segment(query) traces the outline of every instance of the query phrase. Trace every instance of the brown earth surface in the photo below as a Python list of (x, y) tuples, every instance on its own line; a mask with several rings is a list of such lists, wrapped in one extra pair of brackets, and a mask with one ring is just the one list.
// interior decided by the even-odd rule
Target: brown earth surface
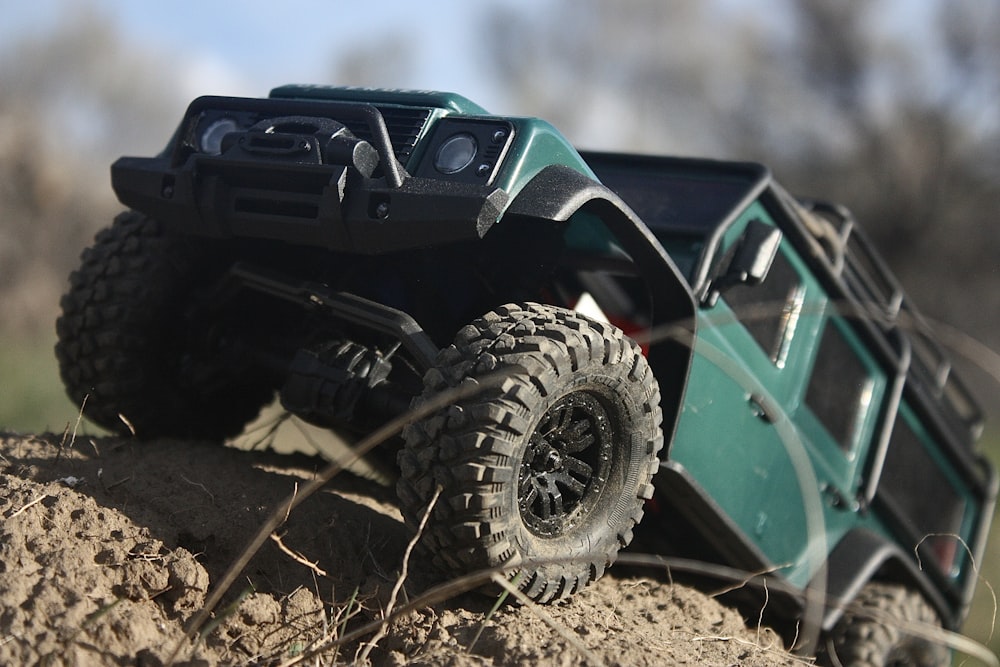
[[(785, 653), (778, 635), (700, 592), (663, 577), (636, 576), (614, 571), (567, 603), (541, 609), (507, 603), (491, 614), (494, 599), (477, 593), (451, 593), (443, 600), (419, 605), (390, 624), (381, 638), (372, 631), (352, 640), (347, 635), (380, 618), (400, 573), (411, 532), (403, 525), (391, 489), (350, 474), (341, 474), (291, 512), (278, 532), (281, 543), (269, 539), (232, 586), (193, 642), (184, 633), (212, 590), (272, 510), (326, 465), (323, 459), (176, 441), (137, 442), (129, 439), (79, 437), (70, 444), (62, 436), (0, 435), (0, 665), (163, 665), (172, 659), (177, 665), (284, 664), (308, 657), (301, 664), (446, 665), (774, 665), (803, 663)], [(414, 561), (397, 602), (397, 608), (436, 583)]]

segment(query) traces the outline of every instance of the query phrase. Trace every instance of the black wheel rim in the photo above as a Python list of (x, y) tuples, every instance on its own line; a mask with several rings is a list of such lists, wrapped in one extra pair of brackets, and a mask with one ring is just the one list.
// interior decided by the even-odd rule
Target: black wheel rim
[(608, 478), (612, 463), (614, 429), (607, 411), (601, 401), (591, 393), (577, 391), (564, 397), (546, 411), (531, 436), (520, 465), (518, 485), (518, 498), (521, 517), (530, 530), (542, 536), (554, 536), (564, 533), (583, 521), (595, 507)]

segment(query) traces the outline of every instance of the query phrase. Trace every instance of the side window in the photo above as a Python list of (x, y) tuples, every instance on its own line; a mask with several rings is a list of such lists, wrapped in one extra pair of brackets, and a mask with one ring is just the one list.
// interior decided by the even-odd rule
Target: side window
[(805, 291), (797, 272), (783, 252), (779, 251), (764, 281), (756, 286), (738, 285), (726, 291), (724, 298), (739, 320), (778, 368), (784, 368), (790, 346), (802, 309)]
[(831, 319), (826, 322), (805, 397), (806, 404), (820, 422), (845, 452), (850, 451), (867, 418), (873, 400), (876, 386), (875, 378), (859, 357), (835, 321)]
[[(878, 492), (879, 496), (912, 531), (914, 539), (923, 539), (925, 547), (945, 573), (951, 573), (956, 563), (957, 535), (962, 534), (962, 526), (966, 513), (966, 504), (947, 474), (944, 463), (932, 455), (932, 440), (911, 410), (904, 404), (896, 418), (881, 475)], [(934, 493), (926, 493), (927, 489), (934, 489)]]

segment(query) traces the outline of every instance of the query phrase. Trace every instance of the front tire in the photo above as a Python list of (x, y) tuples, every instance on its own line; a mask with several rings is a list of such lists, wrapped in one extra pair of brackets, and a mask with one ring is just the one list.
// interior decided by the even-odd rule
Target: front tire
[(132, 431), (141, 438), (174, 437), (219, 440), (239, 434), (274, 394), (270, 381), (248, 367), (224, 361), (211, 350), (198, 350), (190, 343), (211, 325), (189, 317), (195, 297), (229, 265), (208, 244), (169, 234), (159, 222), (137, 213), (127, 212), (118, 216), (112, 226), (99, 232), (92, 247), (84, 251), (80, 268), (70, 275), (70, 289), (61, 300), (62, 314), (57, 321), (58, 342), (55, 350), (64, 384), (71, 399), (98, 425), (123, 435)]
[(617, 328), (557, 307), (529, 304), (504, 306), (459, 331), (454, 344), (440, 354), (437, 367), (426, 375), (424, 392), (417, 405), (457, 386), (479, 385), (478, 390), (404, 430), (405, 446), (399, 457), (401, 474), (397, 488), (406, 522), (417, 525), (438, 485), (443, 492), (433, 511), (422, 541), (438, 568), (451, 575), (502, 567), (530, 598), (544, 603), (567, 597), (600, 576), (632, 538), (633, 527), (642, 519), (644, 500), (652, 496), (651, 478), (658, 467), (657, 455), (663, 444), (659, 387), (637, 344)]

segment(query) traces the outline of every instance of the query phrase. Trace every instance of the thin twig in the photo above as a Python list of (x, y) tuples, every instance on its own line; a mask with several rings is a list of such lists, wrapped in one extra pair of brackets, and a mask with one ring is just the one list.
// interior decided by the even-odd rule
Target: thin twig
[(787, 563), (772, 566), (748, 573), (742, 580), (733, 582), (730, 586), (708, 593), (709, 597), (719, 597), (750, 585), (753, 580), (759, 577), (760, 578), (766, 594), (767, 577), (765, 576), (786, 568), (791, 567), (794, 563)]
[(965, 551), (969, 559), (972, 569), (978, 580), (984, 584), (989, 591), (991, 596), (993, 605), (990, 629), (987, 639), (987, 643), (992, 641), (994, 635), (997, 617), (998, 607), (998, 601), (996, 593), (992, 585), (981, 573), (972, 550), (966, 542), (961, 536), (954, 533), (928, 533), (922, 537), (920, 541), (915, 545), (913, 551), (916, 558), (919, 570), (923, 570), (923, 565), (920, 553), (920, 549), (925, 541), (931, 538), (940, 537), (953, 538), (960, 544)]
[(43, 495), (33, 500), (14, 512), (9, 516), (5, 520), (12, 519), (21, 514), (33, 506), (37, 504), (50, 497), (50, 494), (43, 494)]
[[(383, 613), (383, 620), (387, 619), (392, 614), (399, 593), (408, 575), (409, 562), (412, 552), (422, 535), (433, 509), (437, 502), (443, 489), (438, 485), (422, 517), (416, 532), (408, 544), (404, 553), (400, 574), (391, 592), (390, 598)], [(376, 647), (378, 642), (386, 636), (389, 623), (386, 620), (371, 640), (365, 644), (364, 648), (357, 657), (357, 662), (362, 663), (367, 661), (372, 650)]]
[(285, 515), (282, 523), (287, 523), (292, 507), (295, 503), (295, 499), (298, 493), (298, 482), (296, 481), (293, 486), (293, 490), (292, 494), (291, 499), (288, 503)]
[(136, 429), (130, 420), (122, 413), (118, 413), (118, 417), (121, 422), (125, 425), (134, 438), (137, 434)]
[[(63, 453), (64, 447), (73, 448), (83, 416), (85, 407), (89, 398), (89, 394), (84, 396), (79, 409), (72, 431), (70, 431), (68, 423), (60, 442), (57, 451), (56, 461), (59, 461)], [(69, 442), (67, 447), (67, 436), (69, 436)]]
[(185, 644), (193, 638), (208, 619), (212, 611), (269, 537), (291, 511), (351, 464), (360, 459), (372, 449), (401, 431), (407, 424), (424, 418), (444, 407), (482, 390), (486, 386), (503, 380), (499, 375), (488, 378), (484, 378), (477, 383), (469, 383), (441, 393), (414, 409), (389, 421), (357, 444), (346, 461), (333, 461), (304, 487), (300, 493), (294, 494), (277, 506), (265, 520), (220, 580), (215, 588), (207, 597), (203, 607), (193, 618), (183, 638), (178, 641), (167, 660), (166, 665), (173, 664)]
[(294, 560), (310, 569), (316, 574), (322, 577), (326, 577), (329, 575), (315, 563), (308, 561), (305, 557), (286, 546), (283, 542), (280, 536), (276, 533), (272, 533), (270, 537), (277, 545), (280, 550)]
[(132, 480), (132, 476), (130, 475), (119, 480), (105, 487), (105, 491), (109, 491), (115, 488)]
[(208, 490), (206, 486), (198, 482), (192, 481), (182, 474), (180, 474), (181, 479), (185, 482), (193, 486), (195, 486), (203, 490), (210, 498), (213, 504), (215, 504), (215, 498), (213, 494)]

